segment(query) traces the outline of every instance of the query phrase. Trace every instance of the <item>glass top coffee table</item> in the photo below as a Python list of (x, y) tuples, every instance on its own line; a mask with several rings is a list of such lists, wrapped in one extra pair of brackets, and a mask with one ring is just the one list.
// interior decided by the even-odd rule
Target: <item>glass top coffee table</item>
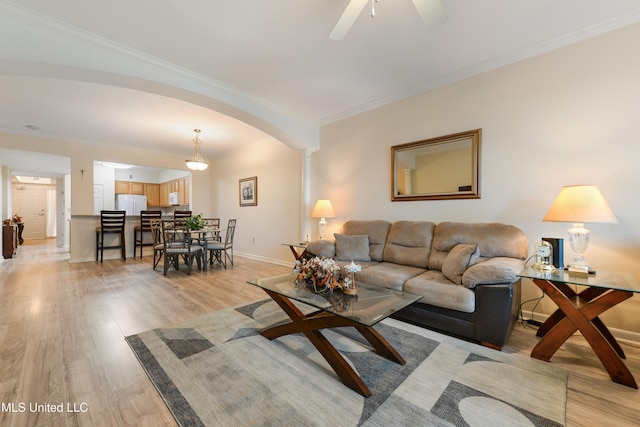
[(632, 297), (634, 293), (640, 293), (640, 286), (631, 275), (619, 272), (599, 271), (594, 275), (573, 274), (562, 270), (545, 272), (528, 267), (519, 273), (519, 277), (531, 279), (559, 308), (538, 329), (537, 336), (543, 337), (532, 350), (531, 357), (547, 362), (568, 338), (579, 330), (593, 349), (614, 382), (638, 389), (635, 379), (622, 361), (625, 357), (623, 350), (600, 318), (601, 314), (621, 302)]
[[(296, 274), (283, 275), (247, 281), (249, 284), (262, 288), (280, 307), (290, 318), (291, 322), (267, 328), (260, 333), (271, 340), (287, 335), (301, 332), (307, 337), (330, 365), (345, 385), (366, 397), (372, 395), (367, 386), (339, 352), (335, 348), (321, 333), (322, 328), (355, 327), (380, 355), (392, 361), (404, 365), (405, 361), (400, 355), (373, 327), (378, 322), (416, 301), (423, 297), (386, 288), (358, 282), (358, 294), (353, 296), (344, 294), (338, 289), (331, 294), (316, 294), (305, 287), (295, 283)], [(319, 310), (305, 315), (292, 301), (299, 301)]]

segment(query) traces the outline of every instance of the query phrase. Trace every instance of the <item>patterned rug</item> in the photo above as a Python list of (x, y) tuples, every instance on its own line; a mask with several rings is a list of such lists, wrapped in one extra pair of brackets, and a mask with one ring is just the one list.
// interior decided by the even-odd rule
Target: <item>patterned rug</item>
[(413, 426), (565, 426), (567, 372), (548, 364), (528, 357), (500, 352), (388, 318), (375, 327), (407, 361), (406, 366), (399, 365), (376, 354), (354, 328), (327, 329), (323, 333), (349, 361), (371, 390), (372, 396), (366, 398), (344, 386), (327, 363), (303, 335), (297, 334), (270, 341), (258, 334), (263, 327), (284, 321), (287, 317), (274, 302), (267, 300), (241, 307), (214, 312), (180, 324), (149, 331), (125, 338), (180, 426)]

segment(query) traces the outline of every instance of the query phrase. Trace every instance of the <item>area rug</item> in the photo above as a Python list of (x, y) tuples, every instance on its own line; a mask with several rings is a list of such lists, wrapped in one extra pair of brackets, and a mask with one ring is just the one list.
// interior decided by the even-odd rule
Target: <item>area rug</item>
[(361, 376), (372, 392), (370, 398), (365, 398), (342, 384), (328, 364), (302, 334), (292, 335), (270, 341), (259, 334), (264, 327), (283, 322), (286, 316), (274, 302), (267, 300), (237, 308), (221, 310), (178, 324), (127, 337), (127, 341), (180, 426), (457, 426), (564, 426), (565, 419), (567, 373), (561, 369), (528, 357), (500, 352), (391, 319), (379, 323), (376, 328), (406, 360), (406, 365), (399, 365), (376, 354), (353, 327), (322, 331)]

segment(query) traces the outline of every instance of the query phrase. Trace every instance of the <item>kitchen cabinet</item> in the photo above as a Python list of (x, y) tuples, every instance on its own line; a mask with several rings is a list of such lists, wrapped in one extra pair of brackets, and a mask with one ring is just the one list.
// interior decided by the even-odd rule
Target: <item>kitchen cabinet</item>
[(115, 181), (115, 194), (130, 194), (129, 191), (129, 182), (125, 181)]
[(181, 178), (177, 180), (178, 182), (179, 204), (181, 205), (185, 205), (189, 203), (188, 192), (188, 178)]
[(189, 177), (186, 177), (182, 178), (184, 182), (184, 204), (186, 205), (190, 204), (190, 192)]
[(145, 184), (140, 182), (130, 182), (130, 194), (143, 195), (145, 194)]
[(115, 181), (115, 194), (128, 194), (145, 195), (145, 183), (138, 182), (120, 181)]
[(168, 197), (169, 189), (168, 183), (165, 182), (160, 184), (160, 206), (164, 207), (169, 205), (169, 201)]
[(145, 183), (145, 194), (147, 197), (147, 207), (156, 207), (161, 206), (160, 191), (160, 184), (155, 184)]

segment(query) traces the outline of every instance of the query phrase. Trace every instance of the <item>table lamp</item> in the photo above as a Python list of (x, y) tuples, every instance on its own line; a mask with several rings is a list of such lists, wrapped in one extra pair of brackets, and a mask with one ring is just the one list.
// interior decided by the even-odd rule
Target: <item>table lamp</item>
[(590, 231), (584, 227), (584, 223), (617, 223), (617, 220), (598, 188), (592, 185), (574, 185), (563, 187), (542, 221), (561, 222), (568, 222), (573, 223), (573, 227), (568, 230), (568, 237), (571, 248), (574, 253), (574, 261), (566, 268), (570, 271), (584, 273), (595, 273), (590, 268), (584, 257), (589, 241)]
[(330, 200), (319, 199), (316, 204), (310, 217), (316, 218), (320, 218), (319, 223), (319, 231), (320, 239), (322, 239), (326, 230), (326, 224), (327, 226), (326, 218), (334, 218), (335, 216), (334, 210)]

